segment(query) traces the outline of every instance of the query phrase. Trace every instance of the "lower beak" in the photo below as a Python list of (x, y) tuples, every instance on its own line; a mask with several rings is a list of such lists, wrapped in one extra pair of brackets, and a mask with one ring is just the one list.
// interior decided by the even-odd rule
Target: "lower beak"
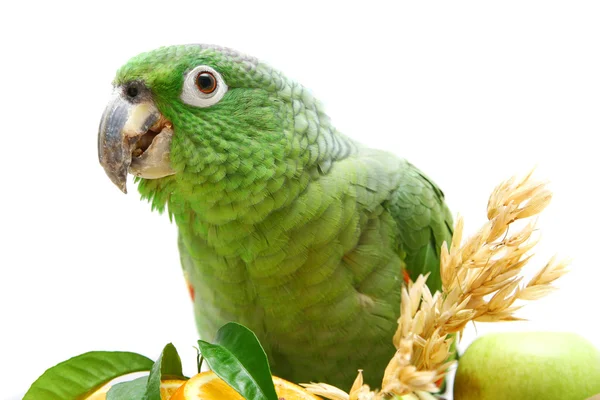
[(110, 180), (126, 194), (127, 172), (132, 172), (139, 176), (152, 179), (170, 175), (174, 173), (170, 166), (169, 151), (172, 134), (172, 128), (170, 123), (164, 119), (152, 101), (145, 101), (134, 103), (130, 102), (121, 95), (116, 95), (106, 107), (100, 124), (98, 136), (98, 152), (99, 160)]

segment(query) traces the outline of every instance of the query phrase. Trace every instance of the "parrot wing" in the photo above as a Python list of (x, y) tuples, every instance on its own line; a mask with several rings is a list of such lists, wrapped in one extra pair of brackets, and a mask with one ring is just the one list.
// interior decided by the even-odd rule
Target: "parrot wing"
[(445, 203), (444, 194), (433, 181), (413, 165), (407, 162), (405, 167), (399, 171), (401, 176), (399, 185), (390, 198), (388, 209), (398, 226), (399, 230), (399, 250), (409, 276), (413, 281), (420, 275), (430, 273), (427, 283), (432, 292), (440, 290), (442, 286), (440, 272), (440, 257), (441, 247), (444, 241), (450, 244), (453, 232), (453, 221), (451, 213)]

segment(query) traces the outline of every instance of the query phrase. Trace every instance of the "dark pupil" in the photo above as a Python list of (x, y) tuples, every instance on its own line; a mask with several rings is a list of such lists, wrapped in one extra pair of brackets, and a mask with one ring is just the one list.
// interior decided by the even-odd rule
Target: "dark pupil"
[(127, 94), (128, 96), (133, 98), (137, 96), (139, 93), (139, 91), (137, 87), (135, 86), (129, 86), (127, 89)]
[(198, 77), (198, 84), (199, 88), (203, 91), (209, 91), (213, 90), (214, 86), (214, 79), (211, 75), (205, 74), (200, 74)]

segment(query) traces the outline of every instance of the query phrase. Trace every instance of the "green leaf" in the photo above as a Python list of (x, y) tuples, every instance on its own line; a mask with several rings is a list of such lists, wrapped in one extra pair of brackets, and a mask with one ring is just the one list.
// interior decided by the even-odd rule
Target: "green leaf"
[(152, 367), (148, 378), (147, 385), (144, 397), (145, 400), (161, 400), (160, 392), (161, 380), (167, 378), (177, 378), (186, 379), (183, 374), (181, 360), (174, 345), (169, 342), (164, 348), (160, 356)]
[(149, 370), (152, 366), (152, 360), (140, 354), (128, 352), (115, 352), (93, 351), (74, 357), (46, 370), (31, 386), (22, 400), (65, 400), (76, 399), (90, 393), (115, 378), (130, 373)]
[(231, 322), (221, 327), (217, 333), (214, 344), (200, 340), (198, 342), (202, 355), (207, 362), (213, 372), (239, 393), (243, 398), (259, 400), (278, 400), (272, 379), (271, 373), (266, 355), (255, 334), (243, 325)]
[(142, 400), (145, 394), (148, 380), (148, 376), (144, 376), (134, 380), (125, 382), (119, 383), (111, 387), (107, 394), (106, 400)]

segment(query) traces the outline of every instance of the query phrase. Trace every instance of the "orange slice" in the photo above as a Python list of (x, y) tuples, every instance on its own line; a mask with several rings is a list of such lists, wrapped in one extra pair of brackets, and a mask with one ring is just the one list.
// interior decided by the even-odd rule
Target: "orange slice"
[[(183, 385), (188, 381), (182, 380), (163, 380), (161, 383), (160, 392), (162, 400), (169, 400), (176, 391)], [(106, 400), (106, 395), (112, 385), (112, 382), (99, 389), (91, 395), (84, 400)]]
[[(188, 380), (186, 384), (180, 387), (171, 398), (171, 400), (243, 400), (245, 399), (210, 370), (196, 375)], [(291, 400), (320, 400), (320, 398), (315, 396), (299, 386), (277, 377), (273, 377), (276, 393), (280, 399)]]

